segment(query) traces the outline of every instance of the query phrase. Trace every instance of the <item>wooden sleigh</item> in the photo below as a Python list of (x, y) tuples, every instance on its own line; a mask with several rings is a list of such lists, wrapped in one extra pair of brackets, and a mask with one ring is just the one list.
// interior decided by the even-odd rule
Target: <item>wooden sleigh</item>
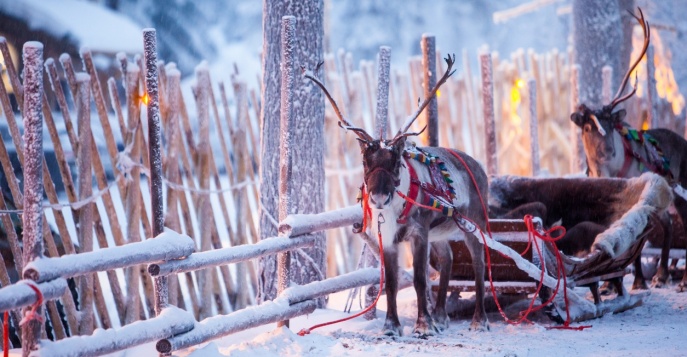
[[(560, 263), (556, 258), (554, 245), (540, 241), (542, 257), (532, 248), (520, 256), (528, 244), (528, 231), (523, 219), (510, 220), (490, 219), (493, 240), (489, 240), (492, 275), (496, 292), (500, 294), (527, 294), (535, 292), (540, 279), (541, 267), (545, 272), (544, 287), (539, 296), (544, 302), (556, 287), (558, 269), (561, 263), (567, 280), (568, 296), (568, 306), (572, 321), (581, 321), (598, 317), (610, 312), (620, 312), (641, 305), (643, 298), (648, 295), (648, 291), (630, 294), (618, 283), (619, 292), (615, 298), (603, 300), (599, 299), (597, 287), (600, 281), (621, 281), (629, 266), (641, 253), (647, 241), (664, 233), (657, 215), (667, 209), (672, 196), (668, 184), (656, 174), (646, 174), (639, 178), (627, 179), (556, 178), (497, 177), (493, 179), (490, 188), (490, 204), (507, 209), (514, 209), (521, 205), (536, 202), (543, 202), (547, 209), (547, 217), (542, 217), (535, 229), (541, 233), (554, 222), (561, 220), (564, 226), (572, 227), (582, 219), (593, 219), (609, 228), (594, 237), (587, 237), (592, 243), (591, 252), (583, 257), (570, 256), (560, 253)], [(464, 242), (451, 242), (454, 259), (450, 291), (474, 291), (474, 275), (469, 254)], [(547, 310), (549, 315), (554, 321), (561, 322), (566, 318), (566, 307), (561, 280), (557, 296)], [(558, 213), (566, 206), (566, 200), (570, 203), (568, 209), (583, 207), (593, 213), (587, 217), (569, 212)], [(574, 291), (574, 287), (589, 287), (595, 299), (591, 301)], [(487, 281), (485, 289), (491, 289)]]

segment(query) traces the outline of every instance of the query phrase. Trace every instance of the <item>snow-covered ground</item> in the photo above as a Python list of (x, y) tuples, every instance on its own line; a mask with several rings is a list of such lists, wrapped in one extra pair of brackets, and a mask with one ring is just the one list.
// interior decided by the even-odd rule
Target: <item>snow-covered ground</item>
[[(561, 356), (685, 356), (684, 331), (687, 326), (687, 293), (678, 293), (672, 287), (664, 289), (653, 289), (643, 305), (627, 312), (606, 316), (583, 324), (593, 326), (582, 331), (546, 330), (552, 323), (541, 314), (533, 316), (535, 323), (515, 326), (507, 325), (496, 312), (489, 314), (491, 332), (472, 332), (468, 330), (470, 320), (466, 318), (452, 319), (448, 330), (439, 335), (424, 340), (410, 337), (416, 313), (415, 294), (412, 288), (401, 291), (398, 298), (400, 319), (404, 327), (404, 338), (390, 338), (381, 335), (386, 305), (383, 297), (378, 305), (378, 319), (370, 321), (360, 318), (336, 325), (320, 328), (303, 337), (297, 336), (297, 332), (312, 325), (348, 316), (341, 312), (348, 295), (348, 290), (331, 296), (328, 310), (316, 310), (313, 314), (291, 320), (291, 328), (277, 328), (274, 323), (234, 334), (207, 344), (175, 353), (178, 357), (220, 357), (227, 356), (242, 357), (293, 356), (433, 356), (437, 355), (468, 356), (550, 356), (555, 353)], [(115, 357), (152, 356), (156, 354), (154, 342), (107, 356)], [(526, 301), (510, 306), (506, 311), (515, 312), (522, 308)], [(577, 288), (576, 292), (588, 295), (588, 288)], [(624, 279), (629, 290), (631, 275)]]

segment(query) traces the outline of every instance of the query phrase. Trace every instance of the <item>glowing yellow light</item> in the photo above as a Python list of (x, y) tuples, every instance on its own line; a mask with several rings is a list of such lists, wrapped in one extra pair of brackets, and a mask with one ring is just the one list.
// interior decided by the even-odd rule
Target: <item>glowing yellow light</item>
[(147, 93), (146, 94), (145, 93), (141, 99), (144, 105), (147, 105), (149, 102), (149, 97)]
[(643, 121), (642, 126), (642, 130), (649, 130), (649, 121)]
[(438, 98), (441, 96), (441, 91), (439, 90), (437, 90), (436, 95), (437, 99)]
[(516, 87), (518, 88), (522, 88), (524, 87), (525, 83), (523, 79), (517, 79), (516, 82)]
[(511, 100), (515, 107), (516, 106), (520, 103), (521, 100), (520, 91), (515, 87), (511, 89)]

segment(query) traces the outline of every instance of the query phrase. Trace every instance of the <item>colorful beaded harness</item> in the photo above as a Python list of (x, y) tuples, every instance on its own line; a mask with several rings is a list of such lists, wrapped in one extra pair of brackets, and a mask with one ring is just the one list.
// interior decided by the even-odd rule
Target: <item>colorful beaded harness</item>
[[(644, 131), (639, 131), (626, 125), (618, 124), (615, 128), (623, 138), (623, 144), (625, 151), (625, 161), (622, 168), (617, 176), (624, 177), (629, 169), (634, 158), (640, 162), (640, 171), (651, 171), (667, 177), (672, 178), (672, 174), (670, 171), (670, 163), (661, 149), (657, 140)], [(636, 141), (645, 148), (648, 155), (648, 159), (643, 158), (638, 152), (632, 149), (629, 141)], [(641, 167), (643, 164), (644, 168)]]

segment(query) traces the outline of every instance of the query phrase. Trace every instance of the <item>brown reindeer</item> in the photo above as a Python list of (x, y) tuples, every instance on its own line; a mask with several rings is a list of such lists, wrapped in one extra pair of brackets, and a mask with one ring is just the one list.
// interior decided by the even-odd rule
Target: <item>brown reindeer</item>
[[(398, 243), (410, 240), (413, 252), (414, 285), (417, 296), (418, 317), (413, 332), (418, 337), (432, 335), (448, 325), (448, 317), (444, 308), (450, 271), (450, 250), (443, 249), (444, 256), (449, 253), (449, 261), (440, 268), (440, 289), (433, 315), (429, 313), (427, 286), (428, 259), (430, 254), (430, 242), (464, 239), (471, 253), (475, 275), (476, 299), (477, 303), (470, 328), (481, 331), (490, 329), (483, 303), (485, 290), (484, 283), (484, 250), (471, 228), (466, 219), (475, 223), (480, 230), (486, 231), (487, 222), (479, 195), (488, 195), (487, 176), (479, 163), (465, 153), (445, 148), (430, 147), (416, 148), (407, 142), (407, 137), (420, 134), (407, 132), (411, 125), (439, 88), (450, 77), (455, 59), (448, 56), (446, 60), (448, 68), (431, 93), (392, 139), (385, 140), (381, 134), (379, 138), (374, 138), (362, 129), (351, 126), (344, 118), (335, 102), (321, 82), (311, 75), (305, 74), (322, 89), (331, 103), (339, 119), (339, 126), (358, 135), (364, 168), (363, 198), (364, 218), (363, 227), (368, 226), (375, 238), (380, 230), (384, 249), (385, 285), (388, 307), (383, 333), (390, 336), (401, 336), (402, 330), (398, 316), (396, 301), (398, 286)], [(437, 169), (408, 156), (419, 155), (440, 165), (453, 182), (445, 181), (441, 173), (439, 182), (430, 171)], [(448, 215), (415, 203), (426, 204), (429, 199), (442, 200)], [(473, 184), (469, 171), (475, 176)]]
[[(592, 177), (619, 177), (626, 178), (639, 176), (641, 173), (649, 170), (662, 175), (674, 188), (676, 195), (673, 203), (683, 220), (687, 219), (687, 203), (682, 187), (687, 187), (687, 142), (681, 136), (670, 130), (661, 128), (642, 131), (633, 130), (624, 120), (627, 112), (623, 109), (613, 111), (619, 104), (628, 99), (636, 92), (636, 82), (633, 90), (624, 96), (621, 96), (628, 82), (631, 72), (635, 69), (646, 52), (650, 41), (650, 28), (640, 8), (639, 17), (632, 13), (644, 30), (644, 44), (640, 55), (628, 70), (617, 93), (611, 103), (599, 109), (591, 109), (581, 103), (577, 111), (571, 114), (571, 120), (582, 129), (582, 141), (587, 159), (588, 175)], [(654, 286), (663, 286), (668, 278), (668, 251), (672, 234), (671, 224), (666, 224), (665, 230), (664, 247), (659, 268), (653, 281)], [(687, 269), (678, 289), (682, 292), (687, 284)]]

